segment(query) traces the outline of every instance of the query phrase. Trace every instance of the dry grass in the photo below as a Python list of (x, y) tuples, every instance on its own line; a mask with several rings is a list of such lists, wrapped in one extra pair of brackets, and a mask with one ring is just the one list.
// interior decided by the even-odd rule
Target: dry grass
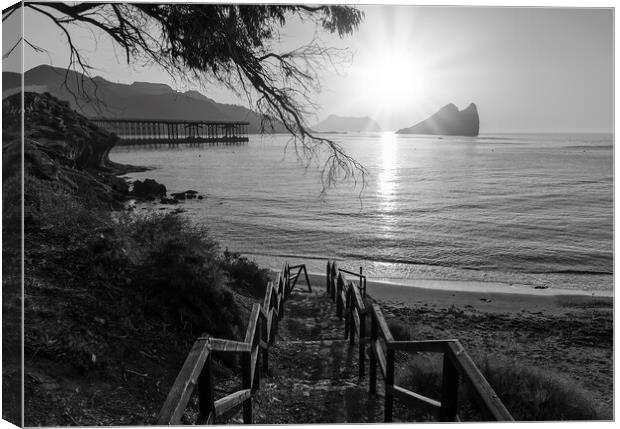
[[(545, 421), (602, 420), (607, 419), (595, 400), (571, 380), (559, 373), (548, 369), (543, 370), (535, 367), (516, 363), (506, 356), (473, 356), (476, 364), (516, 421)], [(409, 355), (397, 354), (397, 383), (408, 389), (429, 397), (440, 400), (442, 373), (442, 362), (441, 355), (424, 353)], [(485, 419), (474, 402), (472, 395), (462, 382), (459, 393), (459, 415), (463, 421), (480, 421)], [(413, 330), (405, 325), (392, 322), (390, 327), (395, 339), (408, 340), (412, 338)], [(423, 411), (404, 410), (410, 418), (422, 421), (433, 420), (437, 417)]]

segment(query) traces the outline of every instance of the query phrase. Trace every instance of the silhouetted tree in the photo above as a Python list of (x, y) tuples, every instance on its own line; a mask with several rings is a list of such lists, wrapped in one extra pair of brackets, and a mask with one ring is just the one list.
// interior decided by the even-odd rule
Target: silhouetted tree
[[(365, 170), (334, 141), (313, 135), (304, 119), (310, 107), (314, 106), (309, 96), (319, 85), (317, 71), (326, 62), (339, 61), (342, 51), (324, 46), (315, 38), (311, 43), (289, 52), (275, 52), (273, 42), (277, 40), (280, 30), (292, 16), (297, 16), (304, 22), (310, 22), (325, 31), (343, 36), (353, 33), (364, 19), (361, 11), (349, 6), (159, 4), (135, 3), (63, 3), (25, 2), (24, 6), (50, 19), (65, 34), (70, 52), (69, 69), (78, 70), (82, 78), (89, 75), (89, 64), (81, 54), (71, 32), (71, 26), (77, 24), (89, 26), (106, 34), (122, 49), (128, 63), (147, 60), (157, 64), (166, 70), (174, 77), (183, 79), (217, 81), (238, 94), (246, 96), (250, 105), (262, 114), (264, 130), (279, 119), (294, 137), (297, 156), (308, 165), (318, 160), (322, 152), (327, 153), (322, 175), (324, 188), (329, 187), (339, 178), (364, 178)], [(3, 11), (3, 20), (9, 17), (21, 4), (17, 4)], [(36, 50), (41, 48), (23, 40)]]

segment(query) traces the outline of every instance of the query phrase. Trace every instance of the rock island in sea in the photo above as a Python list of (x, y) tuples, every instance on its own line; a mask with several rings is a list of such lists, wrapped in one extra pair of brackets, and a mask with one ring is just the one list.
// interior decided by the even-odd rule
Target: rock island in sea
[(396, 134), (413, 134), (436, 135), (465, 136), (478, 136), (480, 124), (478, 112), (476, 105), (472, 103), (465, 109), (459, 110), (454, 104), (450, 103), (425, 120), (418, 123), (408, 128), (399, 129)]

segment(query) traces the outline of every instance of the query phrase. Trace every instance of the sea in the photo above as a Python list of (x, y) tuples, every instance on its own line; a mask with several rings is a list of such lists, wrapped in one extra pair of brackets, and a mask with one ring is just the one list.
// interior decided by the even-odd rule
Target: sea
[(172, 211), (178, 209), (195, 224), (206, 226), (222, 248), (239, 253), (267, 268), (279, 268), (284, 261), (305, 263), (310, 272), (324, 273), (327, 259), (338, 261), (340, 267), (362, 272), (371, 279), (411, 286), (421, 280), (432, 280), (431, 284), (488, 284), (495, 288), (522, 287), (612, 296), (613, 292), (613, 223), (614, 147), (612, 134), (539, 134), (483, 135), (476, 138), (398, 135), (389, 132), (321, 135), (334, 141), (365, 168), (364, 178), (358, 173), (355, 179), (340, 176), (333, 187), (326, 187), (322, 173), (326, 156), (325, 152), (304, 152), (302, 144), (285, 135), (251, 135), (248, 143), (235, 145), (122, 146), (114, 148), (109, 157), (115, 162), (151, 167), (149, 171), (128, 174), (130, 180), (151, 178), (166, 185), (169, 192), (195, 190), (205, 197), (201, 200), (189, 200), (174, 207), (153, 202), (136, 204), (136, 213)]

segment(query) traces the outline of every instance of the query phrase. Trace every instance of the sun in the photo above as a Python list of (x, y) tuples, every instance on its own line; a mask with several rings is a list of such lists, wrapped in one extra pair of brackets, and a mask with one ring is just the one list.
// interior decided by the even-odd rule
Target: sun
[(421, 65), (404, 53), (392, 51), (380, 53), (359, 65), (355, 77), (357, 81), (355, 86), (359, 88), (358, 94), (381, 110), (399, 110), (412, 102), (419, 101), (426, 96), (426, 89), (430, 81), (429, 77)]

